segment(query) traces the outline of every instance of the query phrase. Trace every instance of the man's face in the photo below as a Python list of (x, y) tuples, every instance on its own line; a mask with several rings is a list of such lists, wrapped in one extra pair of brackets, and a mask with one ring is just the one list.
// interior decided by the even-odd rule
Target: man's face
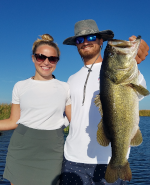
[(97, 55), (98, 53), (99, 55), (100, 49), (101, 44), (102, 46), (103, 40), (103, 39), (96, 38), (96, 40), (94, 41), (88, 41), (85, 36), (84, 41), (85, 42), (78, 44), (76, 44), (76, 45), (78, 49), (79, 54), (80, 54), (83, 59), (91, 59)]

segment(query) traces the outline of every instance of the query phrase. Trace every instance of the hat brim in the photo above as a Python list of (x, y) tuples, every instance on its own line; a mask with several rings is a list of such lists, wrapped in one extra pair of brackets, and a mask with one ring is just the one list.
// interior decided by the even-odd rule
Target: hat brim
[[(105, 31), (95, 32), (91, 33), (93, 36), (93, 34), (100, 35), (100, 37), (104, 40), (102, 41), (106, 41), (113, 38), (114, 36), (114, 35), (113, 31), (109, 30), (103, 30)], [(76, 36), (70, 37), (64, 40), (63, 44), (68, 45), (76, 45), (76, 38), (81, 36), (90, 35), (88, 34), (90, 33), (86, 34)]]

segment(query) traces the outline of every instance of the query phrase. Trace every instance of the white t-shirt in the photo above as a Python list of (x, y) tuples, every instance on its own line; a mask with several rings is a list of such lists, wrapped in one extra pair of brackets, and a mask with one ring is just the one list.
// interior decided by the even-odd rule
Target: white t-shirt
[[(69, 132), (65, 143), (64, 154), (66, 159), (70, 161), (75, 162), (91, 164), (107, 164), (110, 159), (111, 155), (111, 145), (104, 147), (98, 144), (96, 137), (98, 123), (100, 122), (101, 116), (98, 110), (98, 107), (95, 106), (94, 99), (97, 94), (99, 94), (99, 75), (100, 71), (101, 63), (95, 63), (92, 68), (92, 72), (90, 73), (86, 88), (86, 92), (84, 105), (82, 107), (83, 94), (83, 90), (86, 78), (87, 78), (88, 70), (85, 66), (81, 68), (78, 72), (70, 77), (68, 81), (70, 88), (72, 107), (72, 114)], [(139, 80), (141, 83), (145, 82), (142, 74), (139, 75)], [(92, 65), (88, 65), (89, 69)], [(129, 156), (129, 151), (128, 154)]]
[(20, 118), (17, 122), (18, 125), (20, 123), (28, 127), (36, 129), (45, 130), (52, 130), (57, 129), (62, 127), (62, 125), (66, 124), (67, 119), (64, 118), (63, 114), (66, 106), (70, 104), (71, 104), (70, 95), (70, 91), (69, 86), (66, 82), (62, 82), (58, 80), (54, 79), (46, 81), (32, 80), (34, 79), (29, 78), (29, 79), (22, 81), (17, 82), (14, 87), (12, 95), (12, 103), (15, 104), (20, 104), (21, 113)]

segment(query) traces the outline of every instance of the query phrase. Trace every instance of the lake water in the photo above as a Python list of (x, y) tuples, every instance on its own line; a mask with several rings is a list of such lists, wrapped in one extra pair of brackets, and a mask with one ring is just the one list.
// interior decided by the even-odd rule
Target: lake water
[[(140, 117), (140, 129), (142, 133), (143, 137), (143, 142), (140, 146), (136, 147), (132, 147), (129, 159), (130, 166), (132, 171), (132, 179), (130, 183), (127, 184), (142, 185), (150, 185), (150, 117)], [(6, 180), (2, 179), (3, 170), (4, 170), (6, 156), (7, 152), (7, 148), (10, 140), (11, 134), (12, 136), (13, 131), (4, 131), (6, 132), (2, 132), (2, 134), (0, 137), (0, 184), (6, 185), (10, 185), (10, 183)]]
[(150, 185), (150, 117), (140, 117), (140, 129), (142, 133), (143, 138), (143, 142), (140, 146), (131, 148), (131, 152), (129, 157), (129, 161), (132, 173), (132, 177), (133, 175), (131, 182), (128, 184), (141, 185)]

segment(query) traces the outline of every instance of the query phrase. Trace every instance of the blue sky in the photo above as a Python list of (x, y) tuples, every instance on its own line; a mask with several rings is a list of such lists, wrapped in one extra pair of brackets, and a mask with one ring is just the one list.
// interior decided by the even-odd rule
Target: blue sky
[[(133, 35), (138, 36), (140, 34), (150, 47), (150, 0), (131, 0), (126, 0), (122, 1), (118, 0), (95, 0), (91, 1), (85, 0), (29, 0), (24, 1), (12, 0), (1, 0), (0, 3), (0, 76), (0, 103), (11, 103), (12, 91), (14, 84), (18, 81), (26, 79), (34, 75), (35, 71), (34, 65), (31, 59), (31, 51), (33, 42), (41, 35), (45, 33), (51, 34), (59, 47), (61, 52), (60, 60), (54, 73), (57, 79), (64, 81), (67, 81), (68, 77), (78, 71), (83, 65), (83, 63), (79, 55), (75, 46), (67, 46), (62, 44), (63, 40), (74, 35), (74, 24), (78, 21), (85, 19), (93, 19), (96, 21), (100, 31), (102, 30), (111, 29), (115, 34), (114, 38), (128, 40), (129, 37)], [(150, 55), (148, 55), (145, 61), (138, 65), (139, 69), (146, 79), (148, 91), (150, 88)], [(143, 99), (140, 103), (140, 109), (150, 109), (150, 96)], [(103, 54), (106, 43), (104, 43), (102, 54)]]

